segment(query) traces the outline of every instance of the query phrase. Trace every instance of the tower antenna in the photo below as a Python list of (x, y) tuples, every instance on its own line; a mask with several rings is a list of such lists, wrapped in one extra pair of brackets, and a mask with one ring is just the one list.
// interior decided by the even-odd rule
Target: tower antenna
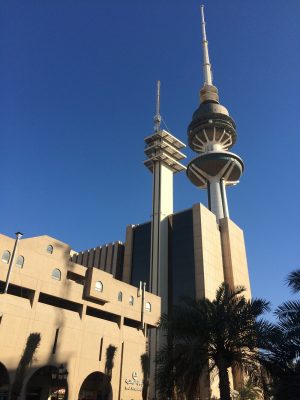
[(204, 5), (201, 5), (201, 15), (202, 35), (202, 39), (203, 59), (203, 69), (204, 81), (204, 85), (212, 85), (212, 71), (210, 62), (209, 57), (208, 47), (208, 43), (206, 35), (206, 31), (204, 13)]
[(154, 117), (154, 128), (155, 132), (158, 132), (160, 129), (161, 122), (160, 107), (160, 85), (161, 83), (158, 79), (157, 84), (156, 101), (156, 113)]

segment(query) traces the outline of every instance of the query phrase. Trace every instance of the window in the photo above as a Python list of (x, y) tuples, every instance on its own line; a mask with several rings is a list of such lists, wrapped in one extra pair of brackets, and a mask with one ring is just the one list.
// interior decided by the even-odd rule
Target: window
[(21, 254), (20, 256), (18, 256), (16, 263), (16, 267), (21, 268), (23, 268), (24, 262), (24, 258)]
[(52, 272), (52, 278), (56, 280), (59, 280), (60, 282), (61, 278), (61, 272), (60, 270), (56, 268), (56, 270), (55, 268)]
[(133, 306), (134, 302), (134, 298), (135, 297), (131, 296), (129, 298), (129, 305)]
[(149, 312), (151, 312), (151, 303), (147, 302), (146, 302), (145, 306), (145, 310)]
[(103, 292), (103, 285), (101, 281), (97, 281), (95, 284), (95, 290), (99, 292)]
[(47, 253), (52, 254), (53, 252), (53, 246), (52, 245), (48, 245), (47, 249)]
[(123, 296), (121, 290), (118, 294), (118, 301), (121, 302), (122, 302), (122, 298)]
[(9, 263), (10, 258), (11, 254), (8, 250), (5, 250), (2, 255), (2, 262), (7, 263)]

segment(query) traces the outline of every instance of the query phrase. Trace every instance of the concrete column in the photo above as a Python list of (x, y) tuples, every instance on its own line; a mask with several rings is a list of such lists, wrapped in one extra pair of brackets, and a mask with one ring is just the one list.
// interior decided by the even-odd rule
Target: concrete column
[[(157, 161), (154, 165), (153, 172), (153, 210), (151, 232), (151, 249), (150, 272), (150, 291), (155, 294), (161, 296), (161, 309), (162, 313), (168, 313), (168, 215), (173, 214), (173, 172), (162, 163)], [(149, 337), (150, 359), (150, 376), (154, 378), (156, 368), (154, 360), (156, 353), (165, 339), (159, 331), (151, 329)], [(150, 399), (156, 398), (156, 388), (153, 380), (150, 384)]]
[(211, 181), (210, 184), (210, 199), (211, 211), (216, 215), (217, 219), (218, 220), (224, 217), (223, 207), (221, 189), (220, 185), (220, 181)]
[(226, 189), (224, 179), (221, 179), (220, 183), (222, 199), (223, 207), (224, 216), (225, 218), (229, 218), (229, 214), (227, 198)]

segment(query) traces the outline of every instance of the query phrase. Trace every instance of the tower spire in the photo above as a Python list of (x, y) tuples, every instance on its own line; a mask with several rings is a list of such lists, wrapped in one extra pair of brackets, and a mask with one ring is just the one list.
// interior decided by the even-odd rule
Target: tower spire
[(203, 63), (203, 86), (200, 90), (200, 102), (203, 103), (212, 101), (216, 103), (219, 103), (218, 89), (213, 85), (212, 69), (209, 57), (208, 47), (208, 43), (206, 33), (206, 26), (204, 14), (204, 5), (201, 5), (201, 15), (202, 37), (202, 41)]
[(160, 80), (158, 80), (157, 83), (156, 101), (156, 113), (154, 117), (154, 128), (155, 132), (158, 132), (160, 129), (161, 120), (160, 109)]
[(201, 5), (201, 15), (202, 35), (202, 40), (203, 60), (203, 68), (204, 82), (204, 86), (207, 85), (212, 85), (212, 71), (210, 62), (209, 57), (208, 47), (208, 43), (206, 35), (206, 29), (204, 13), (204, 5)]

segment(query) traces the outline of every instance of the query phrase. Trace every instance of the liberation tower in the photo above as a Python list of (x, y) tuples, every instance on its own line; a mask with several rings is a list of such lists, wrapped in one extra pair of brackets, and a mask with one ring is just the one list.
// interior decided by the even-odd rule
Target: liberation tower
[(208, 207), (216, 216), (218, 220), (229, 216), (228, 206), (226, 192), (226, 186), (236, 185), (243, 172), (244, 166), (242, 159), (234, 153), (228, 151), (234, 144), (236, 140), (236, 126), (228, 111), (219, 101), (218, 90), (213, 84), (212, 72), (210, 63), (206, 33), (204, 14), (204, 7), (202, 4), (201, 8), (203, 63), (203, 68), (204, 84), (200, 91), (200, 105), (193, 115), (192, 120), (188, 127), (188, 142), (191, 149), (200, 154), (191, 161), (187, 167), (187, 175), (193, 184), (202, 189), (207, 189), (208, 195)]

